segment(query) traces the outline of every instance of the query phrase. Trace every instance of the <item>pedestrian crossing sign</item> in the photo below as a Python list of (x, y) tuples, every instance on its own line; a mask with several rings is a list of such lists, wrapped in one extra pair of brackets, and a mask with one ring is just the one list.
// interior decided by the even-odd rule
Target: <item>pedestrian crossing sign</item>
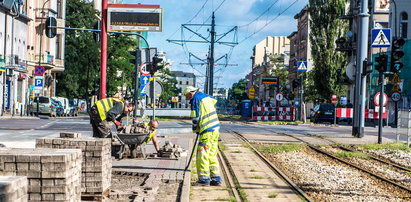
[(297, 71), (307, 71), (308, 64), (307, 61), (298, 61), (297, 63), (297, 67), (298, 67)]
[(390, 47), (391, 45), (391, 29), (387, 28), (383, 28), (385, 29), (372, 29), (372, 46), (373, 48)]

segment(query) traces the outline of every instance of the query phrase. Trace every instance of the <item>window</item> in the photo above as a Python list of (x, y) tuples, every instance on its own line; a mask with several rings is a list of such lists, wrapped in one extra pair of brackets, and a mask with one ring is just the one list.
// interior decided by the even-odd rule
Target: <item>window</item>
[(186, 85), (189, 85), (189, 81), (186, 81)]
[(400, 37), (405, 38), (407, 38), (408, 20), (408, 14), (406, 12), (402, 12), (400, 15)]
[(180, 81), (179, 84), (182, 84), (182, 81)]

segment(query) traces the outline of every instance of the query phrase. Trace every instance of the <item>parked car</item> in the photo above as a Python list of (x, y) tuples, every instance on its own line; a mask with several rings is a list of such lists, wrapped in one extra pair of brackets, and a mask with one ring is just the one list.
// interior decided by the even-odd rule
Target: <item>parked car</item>
[(332, 123), (334, 122), (335, 110), (335, 105), (331, 103), (320, 103), (313, 108), (315, 109), (311, 109), (310, 118), (311, 122), (315, 123), (324, 122), (328, 122)]
[(43, 96), (39, 96), (41, 97), (35, 97), (29, 106), (29, 114), (32, 115), (38, 114), (37, 113), (37, 101), (39, 104), (38, 113), (41, 114), (46, 114), (50, 116), (50, 117), (55, 116), (56, 116), (56, 109), (51, 98), (49, 97)]
[(70, 108), (69, 101), (67, 98), (61, 97), (52, 97), (52, 99), (53, 99), (60, 102), (63, 110), (63, 112), (62, 116), (68, 116), (70, 112)]
[(64, 108), (60, 101), (56, 100), (52, 98), (51, 101), (52, 99), (52, 104), (53, 104), (56, 110), (56, 115), (59, 116), (65, 116), (64, 109)]

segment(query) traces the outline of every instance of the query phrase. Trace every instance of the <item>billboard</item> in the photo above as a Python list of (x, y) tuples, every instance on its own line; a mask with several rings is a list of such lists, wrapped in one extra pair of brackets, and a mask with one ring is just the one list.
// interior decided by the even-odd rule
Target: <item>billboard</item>
[(159, 5), (152, 5), (130, 4), (109, 4), (108, 11), (107, 25), (108, 25), (107, 31), (131, 31), (135, 32), (139, 31), (146, 32), (162, 32), (163, 10)]

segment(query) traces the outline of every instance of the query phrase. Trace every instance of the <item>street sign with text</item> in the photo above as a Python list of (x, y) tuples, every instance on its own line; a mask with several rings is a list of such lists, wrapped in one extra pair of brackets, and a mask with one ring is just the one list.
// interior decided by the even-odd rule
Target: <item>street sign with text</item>
[(401, 94), (398, 92), (393, 92), (391, 95), (391, 97), (392, 101), (397, 102), (401, 100)]

